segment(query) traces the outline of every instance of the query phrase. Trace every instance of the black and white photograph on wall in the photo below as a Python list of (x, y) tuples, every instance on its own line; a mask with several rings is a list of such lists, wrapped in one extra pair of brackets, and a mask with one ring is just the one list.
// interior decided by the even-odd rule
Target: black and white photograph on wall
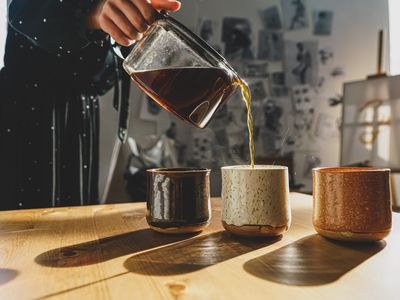
[(297, 85), (299, 86), (294, 86), (292, 89), (292, 97), (293, 111), (296, 112), (306, 112), (310, 109), (313, 108), (312, 99), (314, 96), (312, 88), (308, 85)]
[(267, 128), (261, 128), (260, 131), (262, 150), (263, 155), (267, 156), (276, 156), (279, 152), (281, 149), (282, 141), (282, 137), (281, 135), (274, 132)]
[(271, 96), (274, 97), (280, 98), (285, 97), (287, 97), (289, 93), (289, 89), (285, 85), (285, 74), (282, 72), (275, 72), (270, 75), (271, 80), (270, 81)]
[(262, 139), (263, 151), (265, 155), (276, 155), (280, 150), (282, 143), (282, 117), (284, 112), (282, 107), (278, 105), (276, 101), (269, 99), (263, 104), (264, 125), (261, 129), (260, 134)]
[(263, 30), (259, 30), (258, 51), (258, 59), (264, 59), (272, 61), (278, 61), (282, 60), (283, 46), (283, 34), (280, 32), (274, 32)]
[(285, 85), (285, 77), (283, 72), (275, 72), (271, 74), (271, 83), (272, 85), (281, 86)]
[(307, 13), (306, 0), (282, 0), (282, 6), (284, 18), (285, 29), (290, 30), (294, 30), (306, 28), (308, 26)]
[(220, 128), (216, 130), (214, 130), (214, 132), (216, 139), (216, 144), (220, 146), (224, 146), (228, 145), (228, 141), (226, 129), (224, 128)]
[(268, 63), (266, 62), (261, 62), (253, 61), (245, 64), (244, 73), (244, 77), (258, 77), (267, 78), (269, 74), (268, 73)]
[(314, 35), (331, 35), (332, 30), (333, 16), (333, 12), (331, 11), (322, 10), (318, 11), (314, 11), (313, 16), (313, 31)]
[[(252, 108), (253, 128), (253, 137), (255, 148), (256, 149), (262, 145), (259, 145), (260, 137), (260, 132), (263, 127), (264, 129), (264, 122), (265, 124), (263, 107), (267, 100), (264, 100), (261, 107), (260, 106), (254, 107)], [(246, 118), (246, 130), (248, 130), (247, 125), (247, 115)]]
[(199, 131), (193, 131), (192, 141), (191, 148), (191, 156), (194, 163), (201, 164), (206, 164), (211, 162), (213, 158), (213, 146), (215, 142), (214, 137), (214, 132), (210, 129)]
[(249, 84), (249, 86), (251, 93), (252, 106), (254, 106), (261, 105), (263, 100), (267, 97), (267, 93), (265, 85), (263, 81), (259, 80)]
[(251, 36), (252, 32), (250, 20), (243, 18), (227, 17), (223, 19), (222, 34), (222, 40), (225, 44), (225, 57), (230, 60), (247, 60), (254, 59), (254, 54), (252, 48), (252, 38)]
[(285, 57), (284, 64), (286, 85), (291, 86), (308, 84), (312, 85), (316, 85), (318, 81), (318, 41), (304, 41), (300, 42), (290, 41), (285, 41), (284, 53)]
[(179, 136), (179, 132), (180, 130), (178, 125), (177, 127), (177, 120), (173, 119), (171, 119), (169, 127), (165, 130), (165, 135), (170, 141), (175, 149), (177, 163), (180, 164), (184, 163), (186, 156), (187, 147), (186, 143), (182, 142), (181, 138)]
[(273, 6), (259, 11), (259, 13), (262, 23), (265, 29), (270, 30), (281, 30), (282, 28), (282, 23), (278, 8), (277, 6)]
[(198, 33), (200, 37), (212, 46), (215, 50), (221, 54), (222, 54), (222, 52), (221, 45), (219, 45), (218, 40), (218, 21), (210, 18), (205, 18), (203, 17), (199, 19), (198, 28)]
[(200, 18), (199, 23), (199, 31), (198, 29), (199, 35), (200, 37), (207, 42), (210, 43), (214, 42), (214, 40), (216, 33), (216, 21), (213, 20), (208, 18)]
[(334, 56), (334, 53), (332, 48), (330, 47), (325, 47), (318, 50), (319, 57), (319, 61), (321, 66), (327, 66), (331, 64), (333, 60)]
[(246, 127), (237, 128), (233, 127), (227, 127), (227, 136), (228, 140), (229, 150), (230, 157), (233, 163), (241, 164), (248, 159), (249, 154), (248, 153), (248, 131), (243, 129)]
[(276, 133), (279, 133), (282, 127), (281, 119), (283, 115), (283, 109), (282, 107), (278, 105), (276, 101), (271, 99), (269, 99), (264, 103), (263, 107), (264, 119), (264, 127)]
[(313, 89), (308, 85), (299, 85), (301, 86), (296, 86), (292, 88), (292, 105), (294, 116), (294, 127), (297, 133), (301, 135), (305, 131), (310, 131), (314, 119), (315, 111), (315, 105), (314, 101), (315, 95)]
[(289, 88), (285, 86), (272, 86), (271, 89), (271, 96), (275, 97), (280, 98), (288, 97), (289, 93)]
[(311, 110), (311, 111), (307, 113), (302, 114), (304, 113), (298, 112), (293, 114), (292, 118), (293, 126), (293, 134), (295, 141), (295, 147), (298, 148), (302, 148), (305, 146), (307, 146), (312, 137), (310, 133), (310, 129), (314, 120), (314, 115), (312, 109)]

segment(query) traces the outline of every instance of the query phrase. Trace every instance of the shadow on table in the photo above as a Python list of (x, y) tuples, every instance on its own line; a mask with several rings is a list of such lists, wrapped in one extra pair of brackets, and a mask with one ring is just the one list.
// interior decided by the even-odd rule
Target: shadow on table
[(98, 263), (122, 256), (181, 241), (195, 236), (197, 234), (189, 234), (176, 236), (160, 234), (149, 229), (142, 229), (137, 231), (126, 233), (87, 242), (51, 250), (38, 255), (35, 260), (38, 264), (50, 267), (71, 267), (89, 265)]
[(297, 241), (272, 252), (246, 262), (243, 267), (245, 271), (260, 278), (277, 283), (296, 286), (310, 286), (327, 284), (337, 280), (342, 276), (362, 263), (383, 249), (386, 245), (385, 241), (366, 243), (348, 243), (330, 240), (324, 238), (316, 234), (304, 238)]
[(272, 244), (280, 240), (281, 237), (270, 239), (251, 240), (235, 237), (225, 231), (221, 231), (200, 237), (157, 249), (138, 254), (126, 260), (124, 264), (125, 268), (131, 272), (148, 275), (166, 276), (192, 272), (227, 260), (252, 251)]
[(13, 269), (1, 268), (0, 269), (0, 285), (2, 285), (12, 280), (17, 277), (17, 276), (19, 272)]

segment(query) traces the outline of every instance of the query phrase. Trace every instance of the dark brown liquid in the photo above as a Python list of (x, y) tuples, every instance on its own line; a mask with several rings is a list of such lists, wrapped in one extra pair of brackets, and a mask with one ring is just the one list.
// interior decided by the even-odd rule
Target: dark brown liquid
[(247, 112), (249, 136), (249, 147), (251, 166), (254, 167), (253, 126), (251, 112), (251, 98), (250, 91), (246, 83), (239, 78), (235, 77), (224, 69), (211, 67), (183, 67), (179, 68), (171, 68), (133, 72), (130, 77), (152, 98), (163, 107), (176, 115), (182, 119), (200, 128), (204, 128), (208, 123), (217, 109), (222, 105), (233, 92), (237, 85), (241, 88), (243, 99), (246, 105)]
[(170, 68), (135, 72), (131, 74), (132, 79), (151, 97), (162, 106), (182, 119), (195, 125), (196, 127), (203, 128), (207, 125), (215, 111), (221, 106), (232, 93), (235, 88), (231, 74), (220, 68), (206, 67), (182, 67), (180, 68)]

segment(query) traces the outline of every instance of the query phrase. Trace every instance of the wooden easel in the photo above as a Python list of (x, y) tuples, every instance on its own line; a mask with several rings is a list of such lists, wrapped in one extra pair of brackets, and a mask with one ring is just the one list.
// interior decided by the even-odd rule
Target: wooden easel
[(367, 79), (374, 79), (383, 77), (387, 77), (387, 73), (382, 71), (383, 55), (383, 51), (384, 35), (383, 37), (384, 31), (381, 29), (378, 34), (378, 52), (377, 69), (377, 73), (372, 75), (367, 76)]

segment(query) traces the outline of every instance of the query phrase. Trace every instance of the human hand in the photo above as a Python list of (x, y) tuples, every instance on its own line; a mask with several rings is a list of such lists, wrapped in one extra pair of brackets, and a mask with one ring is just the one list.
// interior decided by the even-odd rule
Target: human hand
[(98, 4), (88, 17), (88, 27), (92, 29), (100, 29), (107, 33), (119, 44), (125, 46), (129, 46), (135, 41), (140, 40), (144, 31), (155, 21), (156, 10), (160, 10), (175, 11), (179, 10), (181, 3), (175, 0), (99, 0)]

